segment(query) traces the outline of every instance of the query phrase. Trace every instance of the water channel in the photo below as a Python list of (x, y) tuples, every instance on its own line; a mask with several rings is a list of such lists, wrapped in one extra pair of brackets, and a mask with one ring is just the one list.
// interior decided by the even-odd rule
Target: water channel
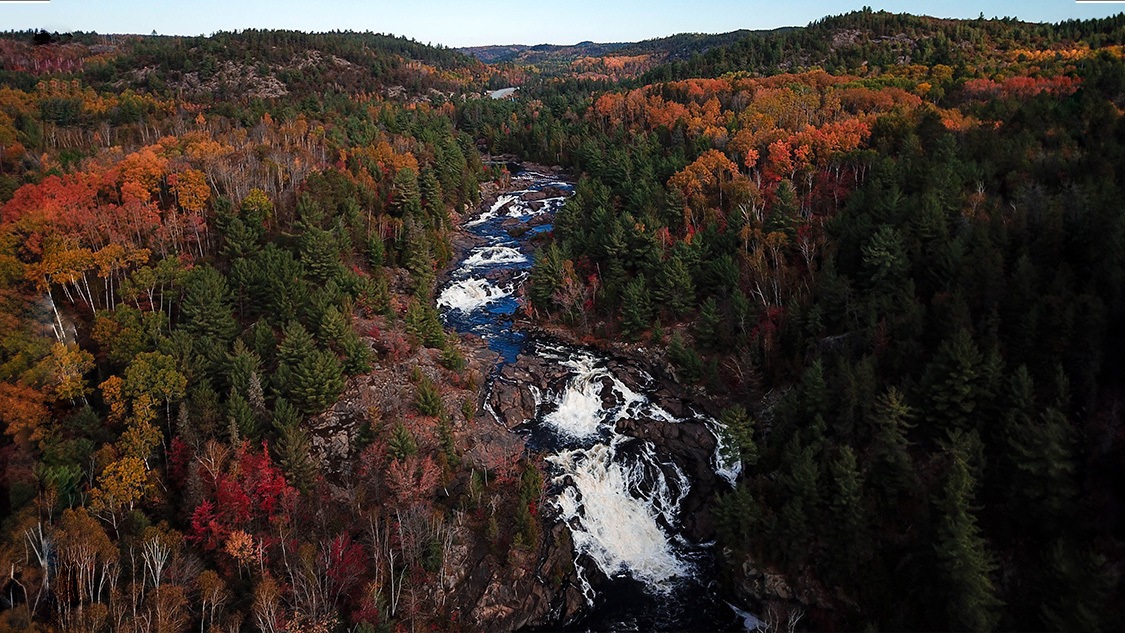
[[(642, 371), (628, 379), (616, 373), (609, 358), (595, 351), (525, 334), (513, 326), (512, 318), (519, 306), (518, 289), (530, 273), (534, 236), (551, 230), (552, 218), (573, 192), (572, 183), (545, 173), (525, 171), (514, 176), (512, 187), (484, 205), (462, 228), (478, 239), (438, 293), (437, 303), (446, 326), (481, 336), (499, 356), (497, 370), (527, 354), (565, 369), (565, 377), (551, 388), (533, 389), (536, 414), (518, 427), (530, 449), (547, 455), (551, 500), (558, 519), (571, 529), (575, 560), (588, 606), (586, 614), (573, 622), (557, 622), (554, 626), (574, 630), (741, 630), (747, 619), (720, 600), (714, 582), (714, 545), (692, 541), (684, 532), (683, 503), (696, 482), (653, 442), (621, 432), (617, 426), (626, 420), (703, 424), (715, 434), (719, 424), (690, 406), (675, 415), (658, 404), (656, 381)], [(718, 441), (707, 475), (733, 482), (740, 466), (725, 459)]]

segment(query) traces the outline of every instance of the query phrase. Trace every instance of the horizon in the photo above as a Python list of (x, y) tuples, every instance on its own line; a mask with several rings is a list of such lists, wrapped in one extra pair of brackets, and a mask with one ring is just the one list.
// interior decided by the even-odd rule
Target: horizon
[(381, 1), (339, 0), (329, 3), (300, 3), (293, 0), (226, 2), (204, 0), (190, 6), (166, 0), (155, 0), (140, 7), (121, 0), (52, 0), (48, 2), (0, 2), (0, 19), (10, 31), (45, 30), (52, 33), (91, 32), (108, 35), (210, 36), (216, 33), (253, 29), (316, 32), (348, 31), (380, 33), (404, 37), (424, 44), (454, 48), (490, 46), (571, 46), (584, 42), (607, 44), (640, 42), (685, 34), (712, 35), (742, 30), (762, 31), (805, 26), (824, 17), (861, 10), (865, 4), (873, 9), (946, 19), (1009, 18), (1031, 23), (1056, 23), (1064, 20), (1102, 18), (1120, 13), (1125, 3), (1085, 3), (1031, 2), (1013, 8), (1002, 2), (937, 2), (917, 0), (869, 2), (795, 0), (782, 6), (771, 3), (730, 0), (703, 0), (687, 5), (672, 0), (603, 2), (576, 0), (565, 7), (547, 5), (530, 7), (513, 2), (476, 3), (469, 0), (419, 0), (408, 7)]

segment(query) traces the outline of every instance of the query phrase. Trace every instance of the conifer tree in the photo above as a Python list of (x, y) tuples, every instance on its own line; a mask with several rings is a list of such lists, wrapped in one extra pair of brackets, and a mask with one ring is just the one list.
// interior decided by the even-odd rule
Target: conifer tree
[(718, 304), (713, 297), (709, 297), (702, 305), (698, 319), (696, 323), (695, 336), (700, 345), (706, 349), (715, 350), (719, 348), (721, 338), (720, 334), (721, 320)]
[(977, 427), (983, 390), (981, 374), (983, 359), (968, 330), (962, 328), (954, 336), (941, 344), (934, 359), (926, 368), (923, 378), (923, 386), (926, 403), (925, 412), (927, 419), (933, 426), (933, 432), (954, 429), (969, 430)]
[(829, 529), (829, 553), (838, 582), (843, 582), (853, 574), (859, 571), (870, 555), (868, 519), (863, 503), (863, 482), (858, 469), (856, 455), (849, 446), (843, 445), (836, 449), (828, 464), (828, 471), (830, 491), (828, 503), (828, 515), (826, 524)]
[(531, 272), (529, 295), (536, 309), (549, 313), (556, 308), (554, 297), (555, 293), (563, 286), (565, 268), (562, 253), (558, 246), (553, 242), (537, 252)]
[(626, 285), (622, 294), (621, 315), (623, 332), (630, 338), (634, 338), (651, 324), (651, 305), (643, 276), (637, 276)]
[(913, 462), (908, 451), (909, 443), (907, 437), (913, 412), (904, 401), (901, 393), (896, 388), (892, 387), (877, 400), (871, 419), (872, 433), (871, 443), (872, 457), (870, 480), (882, 491), (885, 509), (894, 507), (893, 499), (902, 494), (906, 494), (916, 489), (917, 477)]
[(418, 384), (414, 403), (419, 412), (423, 415), (437, 417), (443, 412), (443, 404), (440, 393), (432, 381), (427, 377), (423, 377)]
[(237, 326), (233, 316), (230, 301), (230, 296), (226, 280), (219, 271), (208, 266), (200, 266), (192, 270), (187, 279), (184, 299), (181, 305), (181, 327), (198, 340), (209, 339), (221, 343), (227, 342), (234, 336)]
[(334, 278), (343, 270), (340, 261), (339, 248), (331, 232), (317, 227), (304, 227), (300, 237), (300, 259), (312, 280), (322, 283)]
[(945, 629), (970, 631), (992, 631), (999, 622), (1001, 603), (991, 576), (998, 569), (978, 526), (973, 505), (975, 483), (969, 465), (965, 437), (960, 433), (954, 433), (946, 449), (946, 462), (942, 491), (937, 500), (936, 552), (945, 587), (947, 621)]
[(694, 350), (687, 346), (682, 336), (678, 330), (672, 334), (669, 345), (668, 352), (669, 359), (677, 370), (682, 380), (686, 383), (694, 383), (701, 378), (703, 369), (702, 360)]
[(308, 493), (315, 481), (317, 474), (317, 467), (311, 456), (312, 445), (308, 433), (296, 423), (280, 425), (277, 443), (278, 462), (288, 481), (303, 493)]
[(245, 397), (233, 387), (228, 400), (228, 415), (232, 426), (237, 429), (239, 437), (252, 443), (260, 436), (260, 430), (256, 415)]
[(334, 354), (323, 350), (314, 350), (311, 354), (298, 361), (292, 368), (291, 385), (287, 393), (297, 407), (306, 414), (319, 413), (337, 400), (344, 388), (344, 381), (341, 367)]
[(656, 296), (662, 306), (675, 318), (682, 318), (695, 303), (695, 290), (691, 272), (684, 263), (683, 258), (673, 253), (660, 268), (659, 282), (656, 291)]
[(399, 421), (393, 429), (391, 436), (388, 441), (388, 449), (391, 455), (396, 459), (403, 459), (418, 452), (418, 447), (415, 439), (408, 429)]

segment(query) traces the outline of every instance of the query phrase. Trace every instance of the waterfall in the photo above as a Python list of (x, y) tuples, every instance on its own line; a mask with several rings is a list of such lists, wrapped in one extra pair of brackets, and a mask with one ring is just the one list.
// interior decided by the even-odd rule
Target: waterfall
[[(670, 456), (663, 455), (653, 442), (617, 431), (622, 420), (702, 424), (718, 440), (709, 464), (715, 475), (733, 484), (742, 468), (719, 421), (690, 411), (678, 417), (652, 400), (655, 381), (641, 370), (631, 370), (628, 378), (618, 374), (606, 357), (590, 351), (546, 340), (530, 341), (509, 322), (518, 305), (513, 292), (530, 271), (531, 261), (526, 254), (529, 237), (552, 228), (539, 217), (532, 227), (528, 219), (558, 211), (567, 196), (542, 196), (546, 186), (571, 193), (573, 186), (538, 173), (524, 173), (513, 179), (522, 189), (503, 193), (474, 219), (464, 225), (481, 243), (468, 251), (437, 297), (445, 325), (482, 336), (510, 364), (521, 354), (536, 357), (566, 371), (545, 389), (528, 386), (536, 404), (534, 418), (521, 425), (530, 446), (549, 455), (551, 506), (571, 533), (578, 581), (593, 612), (605, 611), (592, 621), (605, 628), (714, 628), (751, 620), (716, 599), (706, 571), (711, 554), (710, 544), (693, 543), (683, 535), (681, 511), (694, 483)], [(522, 231), (510, 231), (513, 220), (524, 223)], [(498, 420), (489, 395), (485, 407)]]

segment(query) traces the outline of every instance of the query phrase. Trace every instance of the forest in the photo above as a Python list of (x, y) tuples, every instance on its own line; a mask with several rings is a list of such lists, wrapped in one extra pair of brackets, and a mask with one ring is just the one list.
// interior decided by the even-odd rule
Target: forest
[[(1120, 630), (1125, 623), (1120, 577), (1125, 556), (1125, 212), (1125, 17), (1035, 25), (1010, 19), (942, 20), (865, 9), (792, 29), (654, 40), (544, 64), (509, 57), (490, 65), (459, 51), (386, 35), (252, 30), (195, 38), (11, 32), (0, 35), (0, 627), (0, 631), (338, 631), (497, 630), (518, 620), (463, 620), (482, 594), (459, 592), (454, 551), (471, 551), (500, 589), (531, 582), (551, 530), (549, 464), (519, 443), (494, 441), (478, 420), (489, 369), (477, 344), (442, 327), (433, 296), (456, 251), (458, 224), (511, 173), (481, 158), (499, 154), (569, 169), (577, 186), (537, 246), (518, 321), (566, 332), (578, 341), (644, 351), (654, 373), (666, 375), (718, 411), (730, 457), (743, 463), (738, 481), (711, 501), (720, 592), (732, 603), (780, 609), (799, 630)], [(519, 84), (516, 100), (489, 100), (486, 89)], [(341, 447), (334, 428), (345, 419), (352, 430)]]

